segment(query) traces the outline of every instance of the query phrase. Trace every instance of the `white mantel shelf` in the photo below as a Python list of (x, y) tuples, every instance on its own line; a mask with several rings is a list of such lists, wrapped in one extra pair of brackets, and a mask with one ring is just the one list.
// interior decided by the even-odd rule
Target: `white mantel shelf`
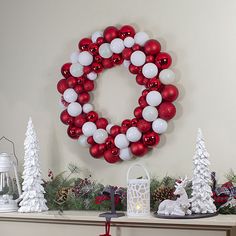
[[(196, 230), (203, 230), (220, 231), (225, 232), (227, 236), (236, 236), (236, 215), (217, 215), (217, 216), (208, 218), (196, 219), (162, 219), (156, 218), (152, 216), (143, 218), (129, 218), (126, 216), (119, 218), (115, 218), (111, 220), (111, 225), (117, 227), (124, 227), (147, 228), (177, 229)], [(0, 213), (0, 221), (14, 222), (37, 223), (57, 224), (76, 225), (99, 226), (104, 225), (104, 218), (98, 217), (100, 212), (88, 211), (64, 211), (62, 214), (57, 211), (48, 211), (50, 212), (36, 213)]]

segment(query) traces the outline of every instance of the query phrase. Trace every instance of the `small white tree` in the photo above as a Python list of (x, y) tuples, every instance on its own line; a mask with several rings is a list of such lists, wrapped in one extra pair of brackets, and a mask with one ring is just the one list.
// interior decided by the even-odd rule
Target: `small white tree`
[(21, 196), (22, 200), (20, 204), (19, 212), (40, 212), (48, 210), (44, 196), (45, 191), (42, 185), (43, 181), (42, 180), (39, 161), (39, 146), (35, 130), (31, 119), (30, 117), (28, 124), (26, 134), (26, 138), (24, 142), (25, 155), (24, 158), (24, 169), (22, 178), (24, 179), (22, 188), (23, 192)]
[(201, 214), (208, 213), (212, 213), (216, 212), (216, 208), (214, 204), (214, 200), (212, 199), (211, 178), (211, 172), (209, 168), (210, 163), (208, 159), (209, 155), (209, 154), (206, 149), (205, 145), (205, 141), (203, 137), (201, 129), (198, 129), (198, 133), (197, 137), (196, 148), (195, 154), (193, 158), (193, 163), (194, 169), (193, 171), (192, 188), (191, 209), (193, 213)]

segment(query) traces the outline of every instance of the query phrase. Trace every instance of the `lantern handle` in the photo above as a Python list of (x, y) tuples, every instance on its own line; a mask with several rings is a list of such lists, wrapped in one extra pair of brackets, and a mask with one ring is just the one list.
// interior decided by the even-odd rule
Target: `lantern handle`
[(13, 155), (16, 161), (17, 166), (18, 164), (18, 159), (16, 155), (15, 149), (15, 145), (13, 141), (9, 139), (4, 136), (3, 135), (0, 139), (1, 142), (3, 139), (4, 139), (12, 144), (13, 150)]
[(129, 167), (127, 174), (127, 181), (128, 183), (130, 173), (133, 168), (135, 167), (139, 167), (143, 169), (144, 170), (148, 180), (150, 180), (150, 176), (147, 170), (144, 165), (136, 163), (137, 164), (133, 164), (133, 165)]

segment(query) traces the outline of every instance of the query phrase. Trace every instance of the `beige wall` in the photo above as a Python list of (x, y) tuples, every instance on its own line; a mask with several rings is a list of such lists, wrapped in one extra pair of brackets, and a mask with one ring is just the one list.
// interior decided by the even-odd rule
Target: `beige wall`
[[(62, 171), (69, 162), (75, 162), (91, 171), (96, 179), (112, 184), (124, 184), (126, 171), (130, 164), (138, 162), (144, 163), (153, 174), (162, 176), (166, 174), (181, 175), (187, 174), (191, 176), (192, 162), (192, 156), (194, 152), (196, 132), (198, 126), (202, 128), (206, 138), (208, 149), (211, 155), (212, 168), (222, 177), (232, 166), (236, 171), (235, 150), (236, 118), (236, 101), (235, 96), (236, 78), (235, 73), (236, 55), (236, 1), (232, 0), (225, 1), (221, 0), (183, 0), (179, 1), (161, 0), (138, 1), (134, 0), (120, 1), (102, 0), (98, 1), (64, 0), (33, 0), (0, 0), (0, 106), (1, 112), (0, 135), (5, 135), (15, 141), (18, 155), (22, 164), (23, 157), (23, 147), (24, 135), (28, 118), (32, 116), (40, 140), (42, 168), (46, 176), (48, 168), (58, 171)], [(146, 156), (136, 160), (115, 165), (110, 165), (101, 160), (95, 160), (89, 156), (88, 151), (69, 139), (66, 134), (66, 127), (59, 121), (60, 108), (58, 104), (59, 96), (56, 90), (56, 83), (61, 78), (60, 71), (60, 66), (68, 60), (70, 53), (75, 50), (79, 39), (105, 27), (109, 25), (119, 25), (128, 23), (133, 24), (140, 30), (147, 31), (151, 36), (160, 40), (165, 50), (173, 55), (174, 61), (174, 66), (178, 79), (178, 85), (181, 95), (177, 103), (178, 115), (170, 123), (168, 132), (163, 137), (159, 148), (155, 149)], [(120, 67), (104, 73), (99, 81), (95, 95), (95, 105), (105, 116), (109, 116), (114, 123), (131, 116), (139, 95), (140, 89), (132, 79), (130, 74)]]

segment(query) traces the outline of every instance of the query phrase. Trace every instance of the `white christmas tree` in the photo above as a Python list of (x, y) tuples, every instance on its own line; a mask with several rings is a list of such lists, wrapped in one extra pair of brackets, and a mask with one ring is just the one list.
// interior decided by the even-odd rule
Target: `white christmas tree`
[(42, 180), (39, 161), (39, 146), (35, 130), (31, 119), (30, 117), (28, 124), (26, 134), (26, 138), (24, 142), (24, 147), (25, 151), (24, 162), (23, 181), (24, 179), (22, 188), (23, 192), (21, 196), (22, 200), (20, 204), (19, 212), (40, 212), (48, 210), (44, 196), (45, 191), (42, 185), (43, 181)]
[(198, 129), (198, 133), (196, 147), (195, 156), (194, 154), (193, 161), (194, 169), (192, 183), (192, 189), (191, 208), (192, 212), (197, 214), (212, 213), (216, 212), (216, 208), (214, 204), (214, 200), (212, 199), (212, 195), (211, 182), (212, 184), (211, 176), (211, 172), (209, 168), (210, 163), (208, 159), (209, 155), (209, 154), (206, 149), (205, 145), (205, 141), (203, 137), (201, 129)]

